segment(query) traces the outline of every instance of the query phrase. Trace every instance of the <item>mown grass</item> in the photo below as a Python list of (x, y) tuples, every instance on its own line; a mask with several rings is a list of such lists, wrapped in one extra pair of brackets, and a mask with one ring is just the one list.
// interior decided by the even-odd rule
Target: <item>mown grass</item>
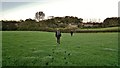
[(2, 65), (5, 66), (117, 66), (118, 64), (118, 33), (75, 33), (74, 36), (71, 37), (69, 33), (62, 33), (61, 42), (60, 46), (56, 44), (56, 40), (55, 35), (53, 32), (44, 32), (26, 31), (3, 31), (2, 38), (2, 53), (3, 53), (2, 57), (3, 57), (2, 61)]
[(98, 32), (103, 31), (107, 31), (105, 32), (110, 31), (120, 31), (119, 28), (120, 27), (108, 27), (106, 28), (88, 28), (76, 29), (79, 31), (100, 31)]
[(97, 30), (101, 31), (106, 30), (112, 30), (110, 31), (115, 30), (120, 30), (118, 28), (120, 27), (109, 27), (105, 28), (83, 28), (79, 30)]

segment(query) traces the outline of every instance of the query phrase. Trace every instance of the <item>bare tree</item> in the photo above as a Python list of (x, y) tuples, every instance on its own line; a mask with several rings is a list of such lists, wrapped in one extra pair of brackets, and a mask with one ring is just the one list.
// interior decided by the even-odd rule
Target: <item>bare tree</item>
[(36, 20), (37, 18), (37, 21), (43, 20), (45, 16), (45, 15), (46, 14), (41, 11), (37, 12), (36, 11), (35, 18)]

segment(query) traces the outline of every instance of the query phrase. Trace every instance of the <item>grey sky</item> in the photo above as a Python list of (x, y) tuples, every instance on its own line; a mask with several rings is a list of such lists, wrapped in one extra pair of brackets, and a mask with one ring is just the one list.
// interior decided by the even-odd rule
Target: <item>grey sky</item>
[(118, 7), (118, 15), (120, 18), (120, 2), (119, 0)]
[(10, 10), (14, 8), (16, 8), (22, 5), (22, 6), (30, 3), (31, 2), (2, 2), (2, 9), (3, 11)]
[(2, 12), (0, 12), (0, 15), (3, 14), (0, 18), (0, 19), (9, 20), (17, 20), (22, 19), (33, 18), (34, 20), (35, 13), (39, 11), (43, 11), (45, 13), (46, 17), (49, 16), (75, 16), (86, 19), (96, 18), (99, 19), (99, 18), (101, 19), (105, 19), (107, 17), (114, 17), (118, 16), (118, 1), (120, 0), (1, 0), (2, 2), (2, 10), (5, 10)]
[(1, 0), (1, 2), (35, 2), (36, 1), (37, 2), (42, 0)]
[(5, 11), (11, 9), (9, 10), (16, 8), (20, 6), (23, 6), (34, 2), (38, 2), (42, 4), (43, 3), (48, 2), (53, 0), (1, 0), (0, 4), (1, 2), (2, 4), (2, 10)]

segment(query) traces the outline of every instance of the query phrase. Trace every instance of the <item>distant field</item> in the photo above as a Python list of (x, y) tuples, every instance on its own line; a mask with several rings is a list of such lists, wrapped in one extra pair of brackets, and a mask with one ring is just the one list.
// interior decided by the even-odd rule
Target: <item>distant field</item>
[(2, 38), (2, 54), (3, 52), (2, 58), (3, 56), (2, 65), (5, 66), (117, 66), (118, 64), (118, 33), (75, 33), (73, 37), (71, 37), (69, 33), (62, 33), (61, 42), (60, 46), (57, 45), (55, 36), (53, 32), (44, 32), (26, 31), (3, 31)]
[(118, 27), (110, 27), (106, 28), (87, 28), (89, 29), (85, 28), (81, 30), (118, 30)]
[(105, 28), (86, 28), (78, 29), (75, 31), (82, 32), (120, 32), (120, 31), (119, 27), (109, 27)]

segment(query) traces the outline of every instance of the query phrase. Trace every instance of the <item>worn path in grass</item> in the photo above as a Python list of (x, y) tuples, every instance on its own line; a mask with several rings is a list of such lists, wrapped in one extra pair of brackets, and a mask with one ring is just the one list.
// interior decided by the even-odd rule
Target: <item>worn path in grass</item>
[(73, 33), (75, 34), (71, 37), (69, 33), (62, 33), (61, 42), (60, 46), (56, 44), (56, 41), (55, 34), (51, 32), (45, 32), (27, 31), (3, 31), (2, 37), (2, 50), (3, 56), (2, 54), (3, 60), (2, 59), (3, 66), (117, 66), (118, 64), (118, 33)]

